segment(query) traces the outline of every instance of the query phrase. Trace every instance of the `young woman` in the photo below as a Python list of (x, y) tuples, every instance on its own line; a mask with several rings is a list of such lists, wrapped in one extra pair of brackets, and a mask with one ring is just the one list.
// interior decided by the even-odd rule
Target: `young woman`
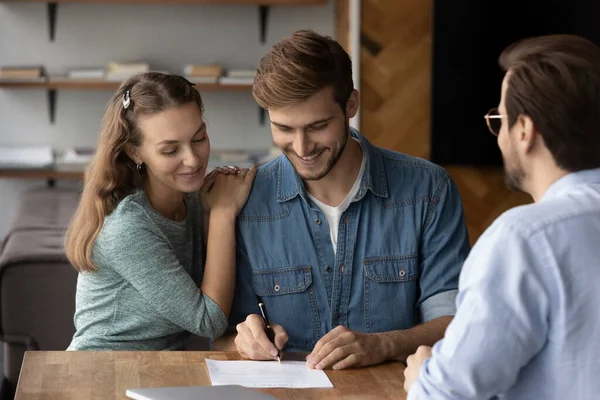
[(218, 337), (225, 331), (232, 300), (235, 276), (235, 220), (249, 193), (256, 169), (222, 168), (206, 176), (210, 148), (200, 95), (187, 80), (178, 76), (146, 72), (124, 82), (110, 102), (104, 118), (95, 156), (86, 170), (82, 197), (66, 236), (66, 254), (79, 273), (77, 288), (75, 320), (76, 332), (68, 350), (183, 350), (183, 340), (188, 332), (210, 338)]

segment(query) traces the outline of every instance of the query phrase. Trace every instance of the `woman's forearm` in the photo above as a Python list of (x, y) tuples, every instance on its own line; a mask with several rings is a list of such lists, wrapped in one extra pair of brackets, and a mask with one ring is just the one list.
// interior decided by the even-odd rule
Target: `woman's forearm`
[(205, 266), (201, 289), (204, 294), (217, 303), (225, 315), (228, 316), (231, 309), (233, 295), (235, 283), (235, 228), (236, 214), (227, 210), (213, 209), (210, 213), (210, 218), (208, 230), (207, 253)]

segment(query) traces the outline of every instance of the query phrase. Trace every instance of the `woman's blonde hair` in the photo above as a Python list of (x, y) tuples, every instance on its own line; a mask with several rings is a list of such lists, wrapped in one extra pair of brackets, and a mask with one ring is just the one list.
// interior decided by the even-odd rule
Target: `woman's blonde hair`
[[(67, 257), (77, 271), (95, 271), (96, 267), (91, 259), (95, 241), (103, 226), (105, 217), (109, 215), (123, 198), (142, 187), (145, 180), (144, 176), (126, 152), (126, 145), (141, 146), (142, 136), (138, 124), (139, 117), (156, 114), (170, 108), (176, 107), (195, 102), (202, 113), (203, 107), (201, 96), (189, 81), (180, 76), (157, 73), (144, 73), (133, 76), (123, 83), (110, 101), (103, 119), (95, 154), (85, 171), (83, 191), (76, 211), (67, 230), (65, 238), (65, 248)], [(124, 101), (130, 99), (129, 105)]]

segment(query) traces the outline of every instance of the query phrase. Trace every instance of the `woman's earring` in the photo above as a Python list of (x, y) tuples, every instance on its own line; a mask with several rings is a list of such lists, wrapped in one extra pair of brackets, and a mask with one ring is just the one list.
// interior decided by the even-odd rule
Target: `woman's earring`
[(138, 163), (136, 166), (138, 171), (141, 171), (143, 163), (142, 165), (142, 163)]

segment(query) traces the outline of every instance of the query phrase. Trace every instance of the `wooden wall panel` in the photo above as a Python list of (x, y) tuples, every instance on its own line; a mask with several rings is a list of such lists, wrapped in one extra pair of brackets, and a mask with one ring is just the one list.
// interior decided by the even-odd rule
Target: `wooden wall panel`
[(349, 0), (336, 0), (335, 7), (336, 7), (335, 12), (335, 38), (342, 46), (346, 51), (346, 52), (351, 53), (350, 48), (350, 31), (349, 33), (350, 25), (350, 17)]
[[(362, 0), (361, 21), (361, 131), (375, 145), (424, 158), (429, 158), (431, 55), (431, 1), (417, 0)], [(463, 202), (470, 236), (472, 244), (499, 214), (512, 207), (530, 202), (529, 196), (512, 192), (504, 187), (502, 169), (445, 166), (458, 186)]]

